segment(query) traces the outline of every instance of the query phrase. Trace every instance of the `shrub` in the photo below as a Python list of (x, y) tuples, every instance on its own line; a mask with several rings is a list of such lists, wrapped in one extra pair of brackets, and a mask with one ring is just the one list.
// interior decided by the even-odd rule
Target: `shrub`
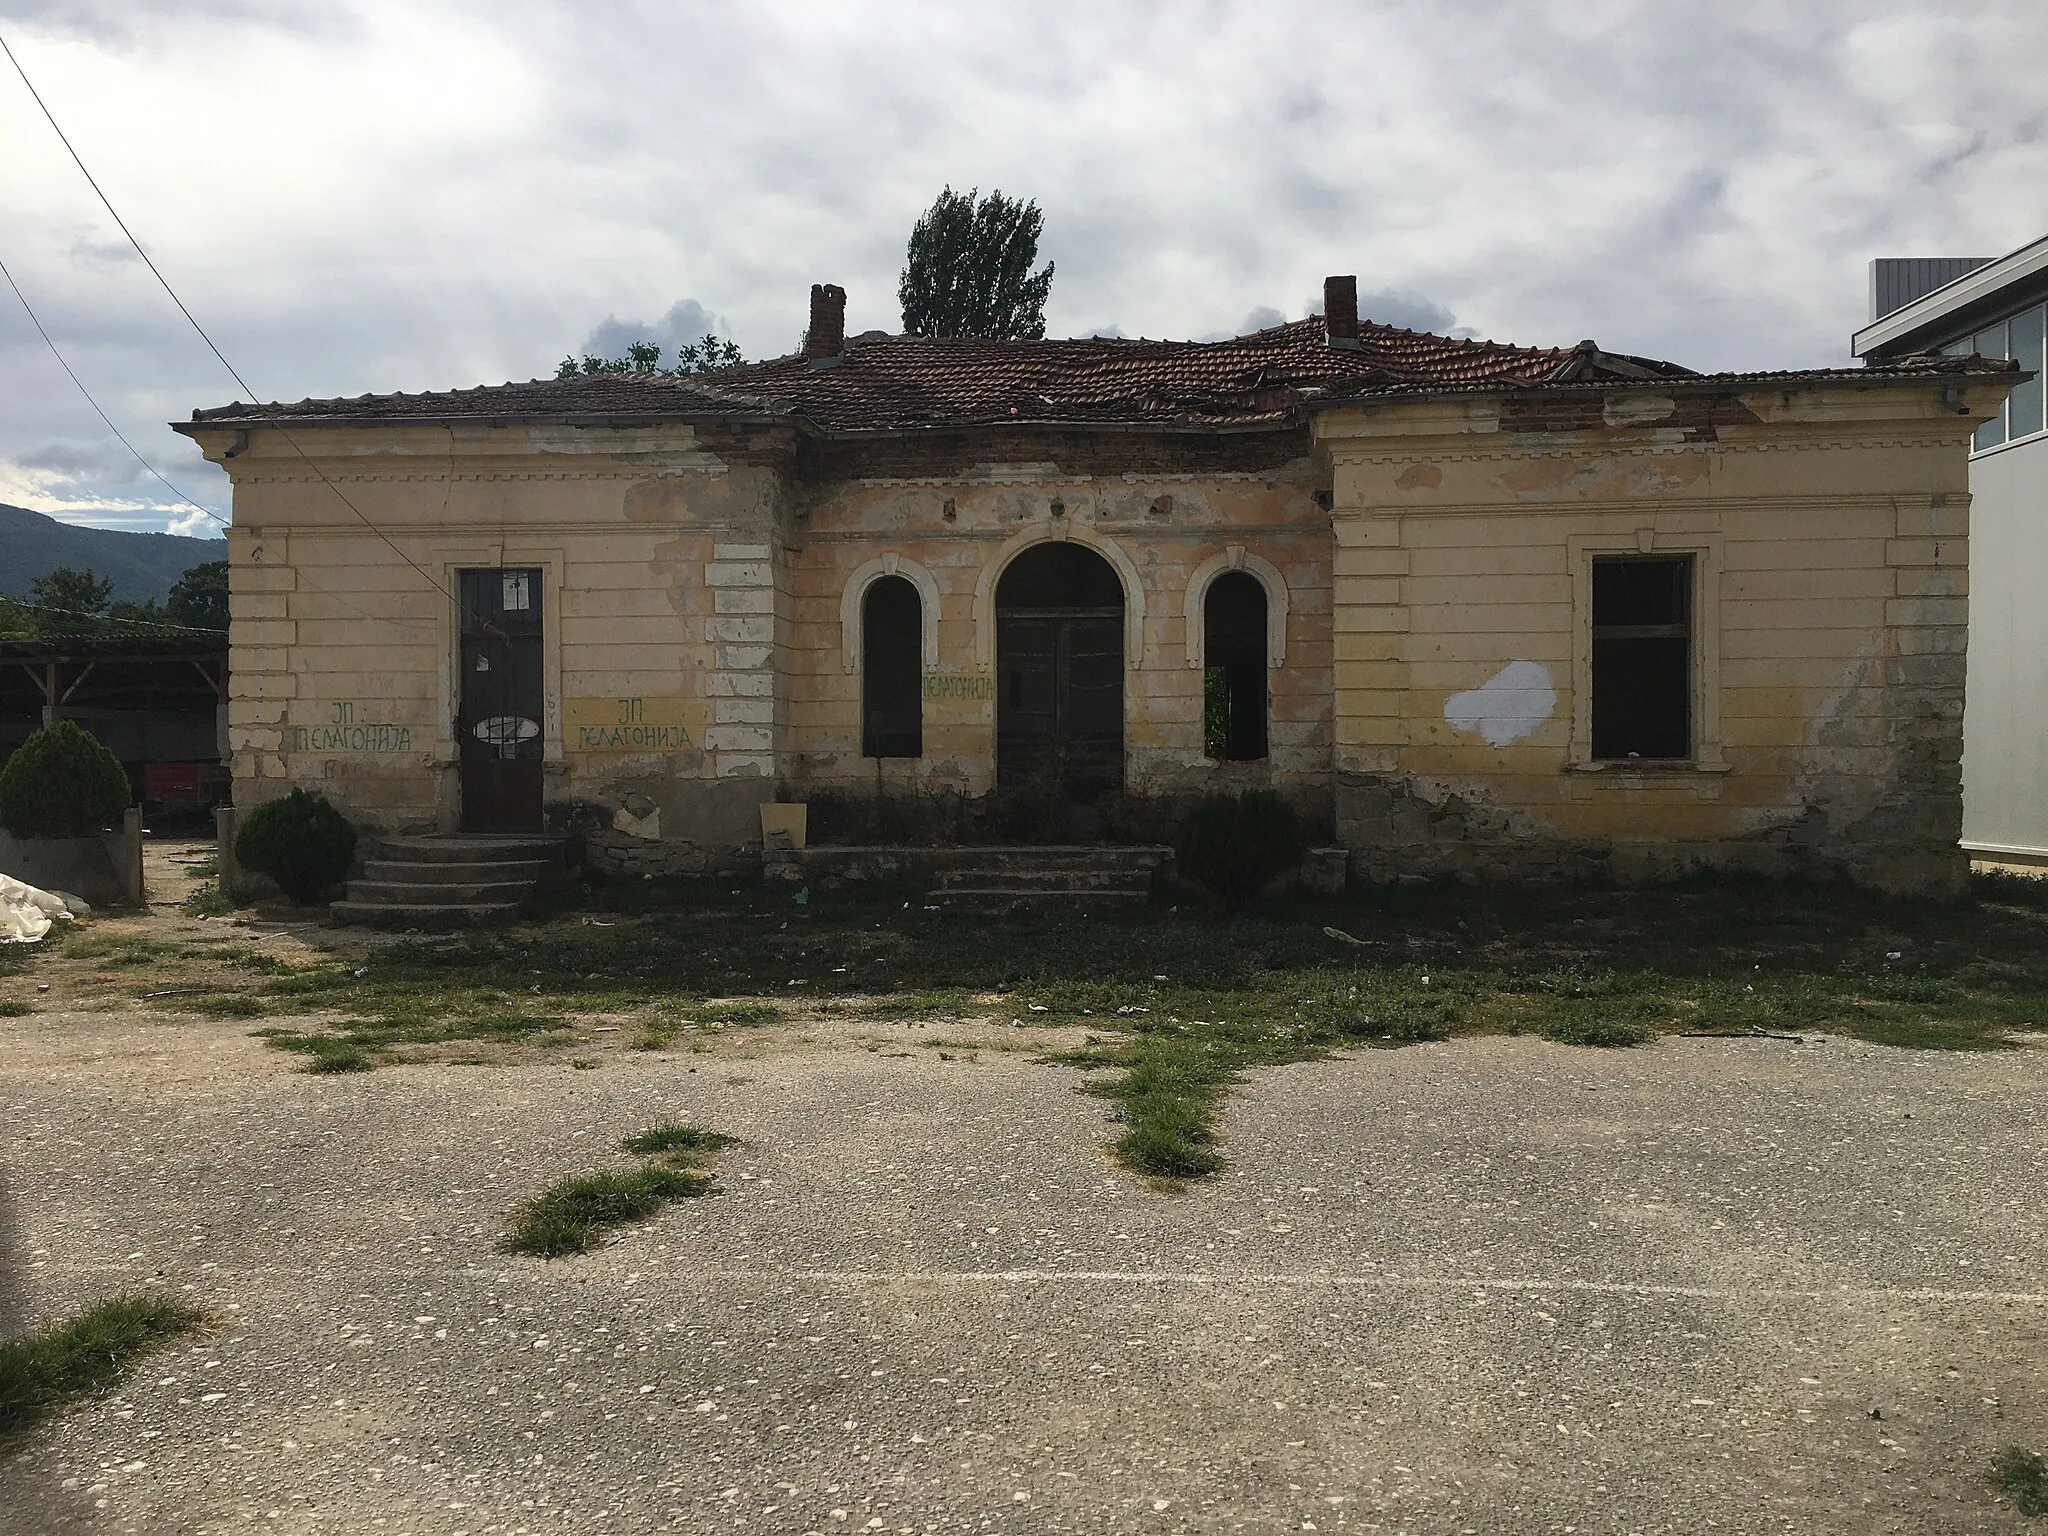
[(269, 875), (295, 902), (308, 903), (317, 899), (348, 874), (353, 862), (357, 836), (354, 827), (323, 797), (295, 788), (288, 796), (259, 805), (246, 816), (234, 839), (235, 856), (246, 868)]
[(66, 838), (92, 835), (119, 820), (132, 801), (130, 785), (122, 765), (104, 745), (72, 721), (60, 720), (31, 734), (0, 767), (0, 826), (17, 838)]
[(1276, 877), (1299, 864), (1307, 853), (1307, 837), (1298, 814), (1273, 791), (1256, 791), (1235, 795), (1212, 795), (1198, 802), (1181, 823), (1176, 843), (1179, 872), (1214, 894), (1227, 912), (1240, 912)]

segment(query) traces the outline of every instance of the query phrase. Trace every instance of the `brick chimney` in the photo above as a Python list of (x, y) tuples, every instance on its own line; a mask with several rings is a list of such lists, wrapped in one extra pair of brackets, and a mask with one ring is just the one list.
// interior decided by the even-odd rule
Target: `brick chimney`
[(846, 294), (844, 289), (834, 284), (812, 285), (810, 297), (810, 321), (803, 353), (815, 368), (828, 368), (838, 365), (844, 351), (844, 335)]
[(1330, 347), (1355, 350), (1360, 347), (1356, 275), (1327, 276), (1324, 285), (1324, 313), (1327, 343)]

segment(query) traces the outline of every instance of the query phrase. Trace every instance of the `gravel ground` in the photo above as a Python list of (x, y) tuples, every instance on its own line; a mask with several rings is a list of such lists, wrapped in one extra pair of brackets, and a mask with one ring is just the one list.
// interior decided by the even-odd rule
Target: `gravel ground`
[[(1672, 1040), (1620, 1053), (1497, 1038), (1378, 1052), (1260, 1073), (1229, 1107), (1230, 1173), (1182, 1195), (1143, 1190), (1101, 1159), (1107, 1113), (1069, 1070), (990, 1051), (965, 1059), (815, 1045), (737, 1057), (611, 1053), (592, 1071), (563, 1062), (312, 1077), (232, 1024), (112, 1014), (1, 1019), (0, 1297), (11, 1327), (48, 1322), (110, 1292), (154, 1282), (218, 1314), (214, 1335), (149, 1361), (121, 1393), (43, 1424), (0, 1459), (0, 1530), (27, 1532), (1416, 1532), (1998, 1532), (2032, 1526), (1995, 1501), (1985, 1473), (2001, 1445), (2048, 1446), (2042, 1159), (2048, 1056), (1908, 1053), (1852, 1044)], [(685, 1203), (590, 1255), (549, 1264), (491, 1249), (506, 1205), (558, 1176), (618, 1163), (617, 1138), (662, 1118), (705, 1121), (746, 1139), (719, 1164), (724, 1197)]]

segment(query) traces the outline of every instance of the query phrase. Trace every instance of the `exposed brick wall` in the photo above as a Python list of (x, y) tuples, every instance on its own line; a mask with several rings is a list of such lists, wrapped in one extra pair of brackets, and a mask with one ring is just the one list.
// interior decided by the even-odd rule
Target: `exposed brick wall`
[(990, 463), (1046, 463), (1071, 476), (1104, 477), (1123, 475), (1183, 476), (1217, 472), (1252, 473), (1279, 468), (1310, 455), (1310, 441), (1303, 427), (1269, 431), (1214, 433), (1021, 429), (1014, 431), (942, 431), (852, 440), (805, 440), (796, 451), (796, 472), (806, 481), (821, 483), (859, 479), (955, 476)]

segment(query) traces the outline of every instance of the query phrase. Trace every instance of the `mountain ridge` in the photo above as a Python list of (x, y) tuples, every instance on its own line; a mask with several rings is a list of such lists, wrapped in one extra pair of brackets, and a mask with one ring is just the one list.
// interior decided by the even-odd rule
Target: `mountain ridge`
[(164, 600), (179, 577), (192, 566), (227, 558), (226, 542), (221, 539), (72, 526), (30, 509), (0, 503), (0, 548), (8, 552), (0, 564), (0, 595), (26, 599), (33, 579), (59, 567), (86, 568), (112, 583), (114, 601)]

